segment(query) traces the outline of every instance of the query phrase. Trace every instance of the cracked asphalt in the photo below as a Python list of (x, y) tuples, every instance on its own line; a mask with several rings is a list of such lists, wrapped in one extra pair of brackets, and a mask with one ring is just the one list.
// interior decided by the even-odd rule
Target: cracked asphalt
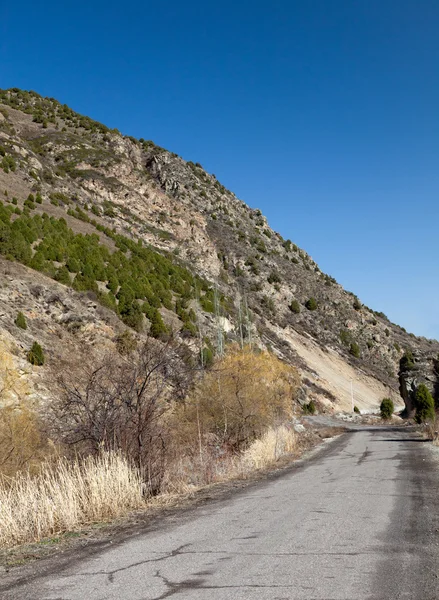
[(69, 562), (46, 561), (12, 572), (0, 586), (0, 599), (61, 600), (157, 600), (166, 598), (228, 600), (341, 600), (370, 599), (377, 600), (410, 599), (434, 600), (439, 598), (439, 493), (439, 466), (428, 445), (414, 433), (401, 429), (371, 429), (350, 432), (328, 446), (325, 452), (276, 478), (254, 484), (239, 492), (176, 515), (161, 526), (84, 555), (73, 554)]

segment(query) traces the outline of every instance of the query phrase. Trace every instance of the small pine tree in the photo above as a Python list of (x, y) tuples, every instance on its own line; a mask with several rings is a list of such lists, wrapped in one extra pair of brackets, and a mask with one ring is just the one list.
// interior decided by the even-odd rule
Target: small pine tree
[(389, 398), (384, 398), (381, 403), (380, 408), (381, 418), (385, 420), (390, 419), (392, 415), (394, 410), (394, 406), (393, 401)]
[(304, 414), (308, 414), (313, 415), (316, 413), (316, 406), (313, 400), (312, 400), (308, 403), (303, 405), (303, 410)]
[(27, 324), (26, 319), (23, 313), (22, 312), (18, 312), (18, 313), (15, 320), (15, 325), (20, 328), (26, 330), (27, 328)]
[(434, 401), (432, 396), (425, 384), (420, 384), (417, 389), (415, 395), (415, 402), (416, 412), (415, 419), (417, 423), (421, 423), (427, 421), (434, 421), (435, 418)]
[(151, 317), (151, 323), (150, 332), (149, 332), (152, 337), (159, 338), (166, 335), (169, 332), (165, 324), (159, 311), (157, 309)]
[(305, 306), (308, 310), (313, 311), (317, 309), (319, 307), (315, 298), (311, 297), (306, 301)]
[(360, 356), (360, 349), (359, 345), (355, 342), (352, 342), (350, 346), (350, 354), (357, 358), (361, 357)]
[(289, 309), (295, 314), (299, 314), (301, 309), (300, 310), (300, 305), (298, 301), (294, 299), (289, 306)]
[(353, 303), (353, 308), (357, 311), (361, 310), (362, 306), (361, 302), (360, 301), (356, 296)]
[(27, 355), (27, 359), (32, 365), (41, 366), (44, 364), (45, 360), (44, 353), (42, 348), (39, 343), (35, 341), (32, 346)]

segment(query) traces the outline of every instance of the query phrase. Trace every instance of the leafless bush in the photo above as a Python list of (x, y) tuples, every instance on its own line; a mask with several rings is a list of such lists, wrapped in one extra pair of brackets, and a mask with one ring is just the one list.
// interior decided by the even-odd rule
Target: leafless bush
[(62, 442), (85, 454), (97, 454), (100, 450), (120, 451), (138, 468), (144, 483), (146, 494), (157, 494), (160, 490), (165, 465), (166, 443), (166, 434), (163, 417), (170, 407), (172, 399), (184, 396), (191, 377), (191, 369), (181, 347), (171, 340), (164, 344), (149, 338), (139, 351), (131, 353), (128, 357), (111, 354), (97, 364), (75, 369), (57, 379), (59, 396), (52, 406), (53, 425), (52, 430)]

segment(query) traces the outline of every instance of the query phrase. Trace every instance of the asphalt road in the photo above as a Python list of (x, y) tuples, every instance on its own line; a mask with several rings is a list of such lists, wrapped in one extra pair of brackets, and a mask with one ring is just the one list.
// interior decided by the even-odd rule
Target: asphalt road
[(408, 431), (382, 430), (350, 432), (329, 446), (326, 452), (277, 478), (251, 485), (243, 491), (182, 513), (163, 525), (81, 558), (74, 556), (67, 565), (39, 565), (34, 573), (0, 583), (0, 598), (43, 600), (157, 600), (166, 598), (223, 600), (356, 599), (390, 600), (394, 599), (431, 600), (439, 598), (439, 465), (428, 446)]

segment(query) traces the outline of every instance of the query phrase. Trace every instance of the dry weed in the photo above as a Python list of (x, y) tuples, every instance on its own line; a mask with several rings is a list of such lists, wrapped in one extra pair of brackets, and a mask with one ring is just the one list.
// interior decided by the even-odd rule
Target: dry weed
[(77, 461), (70, 463), (63, 459), (52, 465), (48, 464), (43, 467), (39, 475), (33, 477), (27, 473), (19, 475), (9, 483), (5, 479), (0, 485), (0, 546), (7, 547), (22, 543), (35, 541), (67, 531), (73, 531), (92, 522), (108, 520), (145, 505), (140, 474), (118, 453), (103, 453), (95, 457), (89, 457), (82, 462)]
[(294, 431), (290, 428), (284, 425), (276, 428), (271, 428), (263, 435), (261, 439), (255, 440), (247, 450), (243, 454), (242, 460), (244, 465), (248, 468), (253, 469), (260, 469), (268, 466), (284, 455), (295, 451), (297, 447), (297, 437)]

